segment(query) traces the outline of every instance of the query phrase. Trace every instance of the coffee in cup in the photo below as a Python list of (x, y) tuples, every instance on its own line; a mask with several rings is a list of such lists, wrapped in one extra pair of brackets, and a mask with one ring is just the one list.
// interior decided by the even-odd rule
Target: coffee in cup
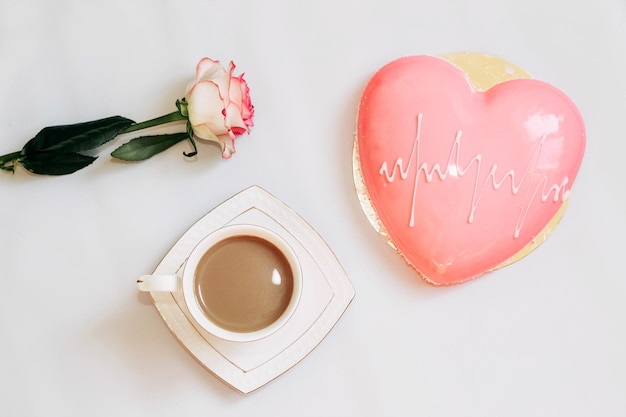
[(184, 266), (181, 275), (144, 275), (138, 281), (138, 288), (142, 291), (182, 291), (185, 303), (194, 320), (209, 333), (226, 340), (237, 341), (252, 341), (268, 336), (283, 326), (296, 309), (302, 288), (301, 269), (295, 252), (280, 236), (266, 228), (252, 225), (233, 225), (221, 228), (205, 237), (192, 251)]

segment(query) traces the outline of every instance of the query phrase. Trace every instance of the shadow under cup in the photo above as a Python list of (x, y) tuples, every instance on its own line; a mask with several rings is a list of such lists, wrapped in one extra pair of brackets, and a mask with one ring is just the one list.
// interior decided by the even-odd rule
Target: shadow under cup
[(297, 307), (302, 285), (300, 266), (294, 251), (280, 236), (262, 227), (247, 225), (236, 225), (222, 228), (208, 236), (196, 247), (188, 259), (183, 278), (183, 295), (193, 317), (207, 331), (223, 339), (234, 341), (251, 341), (266, 337), (284, 325)]

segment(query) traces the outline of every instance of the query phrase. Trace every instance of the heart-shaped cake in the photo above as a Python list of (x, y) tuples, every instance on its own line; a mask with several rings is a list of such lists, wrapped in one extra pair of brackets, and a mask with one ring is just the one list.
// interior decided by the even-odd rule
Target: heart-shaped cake
[(387, 64), (374, 75), (365, 87), (359, 106), (354, 157), (355, 184), (363, 207), (375, 228), (427, 282), (440, 285), (460, 283), (518, 260), (541, 244), (562, 216), (583, 157), (585, 145), (585, 131), (582, 117), (573, 102), (562, 92), (549, 84), (533, 79), (522, 70), (500, 59), (478, 54), (453, 54), (442, 57), (422, 56), (404, 57)]

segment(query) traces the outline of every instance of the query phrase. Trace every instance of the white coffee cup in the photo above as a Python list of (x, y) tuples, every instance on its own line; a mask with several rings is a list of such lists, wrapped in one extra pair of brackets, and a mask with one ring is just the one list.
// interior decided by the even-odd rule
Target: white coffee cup
[(300, 264), (294, 251), (286, 241), (273, 231), (256, 225), (231, 225), (218, 229), (202, 239), (190, 254), (179, 275), (143, 275), (138, 280), (138, 290), (149, 292), (182, 292), (185, 304), (195, 322), (208, 332), (222, 339), (237, 342), (248, 342), (267, 337), (282, 327), (291, 317), (298, 306), (303, 284)]

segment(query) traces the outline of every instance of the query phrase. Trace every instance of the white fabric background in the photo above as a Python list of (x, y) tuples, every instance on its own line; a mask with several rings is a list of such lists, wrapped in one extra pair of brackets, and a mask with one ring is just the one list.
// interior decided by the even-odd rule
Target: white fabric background
[[(624, 264), (626, 217), (624, 121), (626, 117), (626, 3), (622, 0), (573, 1), (551, 0), (501, 1), (285, 1), (55, 1), (1, 0), (0, 5), (0, 154), (16, 151), (43, 126), (90, 120), (118, 114), (140, 121), (171, 112), (201, 56), (236, 62), (251, 86), (256, 113), (254, 132), (237, 140), (237, 155), (225, 162), (216, 147), (202, 145), (197, 161), (184, 160), (185, 143), (140, 164), (114, 163), (107, 155), (120, 141), (104, 148), (94, 165), (67, 177), (36, 177), (22, 170), (0, 176), (0, 416), (290, 416), (623, 416), (626, 411), (626, 291)], [(352, 185), (351, 155), (357, 105), (361, 91), (371, 74), (391, 59), (410, 54), (439, 54), (470, 50), (503, 57), (566, 92), (577, 103), (587, 125), (588, 149), (565, 217), (546, 243), (525, 260), (472, 282), (447, 289), (426, 286), (374, 232), (361, 210)], [(327, 240), (350, 277), (358, 294), (346, 314), (321, 345), (292, 370), (249, 396), (239, 395), (198, 365), (173, 338), (146, 296), (136, 294), (135, 277), (151, 270), (180, 235), (201, 216), (231, 195), (252, 184), (260, 185), (294, 208)]]

